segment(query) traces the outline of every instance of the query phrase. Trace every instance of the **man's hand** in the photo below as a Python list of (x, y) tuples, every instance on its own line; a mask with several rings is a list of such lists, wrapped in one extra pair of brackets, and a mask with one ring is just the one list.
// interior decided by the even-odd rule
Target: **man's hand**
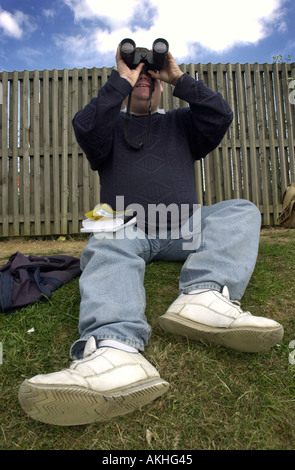
[(160, 71), (156, 72), (149, 70), (149, 74), (150, 74), (152, 78), (157, 79), (175, 86), (180, 77), (184, 74), (183, 73), (177, 64), (174, 58), (170, 52), (171, 51), (168, 51), (164, 65)]
[(119, 75), (129, 81), (133, 88), (135, 86), (138, 80), (140, 74), (144, 66), (144, 63), (139, 63), (137, 67), (134, 69), (130, 69), (126, 64), (122, 58), (120, 52), (119, 47), (118, 47), (116, 55), (117, 68)]

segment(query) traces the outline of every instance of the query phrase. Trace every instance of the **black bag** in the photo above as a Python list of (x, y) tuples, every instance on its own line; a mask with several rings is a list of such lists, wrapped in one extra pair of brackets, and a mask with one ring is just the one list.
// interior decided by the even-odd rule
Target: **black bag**
[(12, 313), (21, 308), (38, 301), (47, 301), (51, 296), (53, 291), (81, 274), (80, 265), (80, 259), (65, 255), (43, 256), (39, 257), (32, 255), (27, 257), (19, 252), (15, 252), (9, 259), (7, 264), (0, 268), (0, 311), (7, 314)]

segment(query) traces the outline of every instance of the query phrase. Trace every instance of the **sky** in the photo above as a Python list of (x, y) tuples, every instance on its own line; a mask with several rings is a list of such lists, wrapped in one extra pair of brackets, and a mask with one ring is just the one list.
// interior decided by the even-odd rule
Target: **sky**
[(137, 46), (151, 48), (155, 38), (164, 37), (169, 43), (169, 48), (178, 63), (255, 63), (272, 63), (274, 56), (285, 60), (289, 57), (295, 63), (295, 0), (177, 0), (173, 2), (165, 0), (0, 0), (0, 71), (42, 70), (102, 67), (111, 67), (115, 65), (115, 51), (121, 40), (127, 37), (133, 39)]

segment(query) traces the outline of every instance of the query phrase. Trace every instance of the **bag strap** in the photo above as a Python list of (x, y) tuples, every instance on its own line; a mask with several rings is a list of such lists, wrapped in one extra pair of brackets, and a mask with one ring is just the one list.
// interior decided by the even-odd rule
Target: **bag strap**
[(285, 210), (289, 205), (294, 198), (295, 201), (295, 183), (292, 183), (285, 191), (283, 195), (283, 201), (282, 206), (283, 204), (283, 210)]
[(286, 223), (291, 217), (293, 212), (295, 212), (295, 199), (293, 202), (292, 200), (288, 207), (277, 219), (277, 223), (282, 224)]

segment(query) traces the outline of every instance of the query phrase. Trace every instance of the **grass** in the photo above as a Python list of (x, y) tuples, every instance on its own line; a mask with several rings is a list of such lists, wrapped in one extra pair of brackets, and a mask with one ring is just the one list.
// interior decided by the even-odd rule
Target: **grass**
[[(147, 316), (153, 330), (152, 338), (144, 354), (158, 369), (171, 386), (167, 394), (143, 409), (105, 423), (65, 428), (47, 425), (31, 420), (19, 407), (17, 397), (19, 384), (26, 378), (36, 374), (56, 371), (69, 365), (69, 346), (78, 338), (77, 325), (80, 298), (77, 279), (55, 292), (48, 303), (32, 305), (13, 314), (0, 316), (0, 338), (3, 348), (3, 362), (0, 366), (0, 449), (14, 450), (191, 450), (290, 450), (295, 448), (295, 366), (289, 363), (289, 343), (295, 339), (295, 307), (294, 284), (295, 230), (264, 230), (262, 234), (259, 255), (256, 267), (242, 303), (244, 310), (250, 310), (253, 314), (273, 318), (281, 322), (286, 330), (282, 344), (265, 353), (255, 354), (243, 354), (220, 347), (196, 343), (164, 333), (158, 325), (158, 318), (178, 295), (178, 279), (181, 267), (180, 263), (153, 263), (147, 266), (145, 283), (147, 298)], [(27, 333), (34, 326), (35, 332)]]

